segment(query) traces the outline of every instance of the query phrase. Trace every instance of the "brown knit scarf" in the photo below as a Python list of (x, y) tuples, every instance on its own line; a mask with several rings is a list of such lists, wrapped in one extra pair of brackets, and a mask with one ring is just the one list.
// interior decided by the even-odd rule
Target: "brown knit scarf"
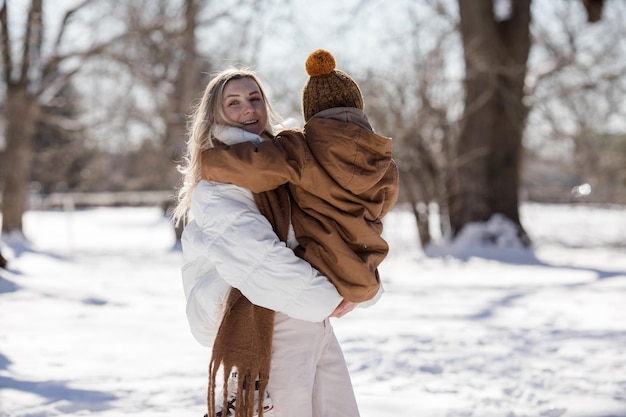
[[(222, 367), (224, 376), (223, 417), (227, 414), (227, 383), (232, 370), (236, 370), (238, 374), (238, 381), (235, 417), (252, 417), (254, 410), (254, 396), (256, 381), (258, 379), (259, 398), (258, 403), (259, 416), (263, 416), (263, 400), (269, 378), (274, 320), (275, 312), (252, 304), (239, 290), (232, 288), (229, 293), (223, 318), (217, 333), (213, 348), (209, 369), (209, 378), (207, 404), (209, 417), (215, 417), (215, 395), (217, 372)], [(271, 222), (275, 232), (282, 242), (286, 242), (289, 228), (289, 198), (287, 188), (283, 186), (268, 192), (253, 195), (261, 213)]]

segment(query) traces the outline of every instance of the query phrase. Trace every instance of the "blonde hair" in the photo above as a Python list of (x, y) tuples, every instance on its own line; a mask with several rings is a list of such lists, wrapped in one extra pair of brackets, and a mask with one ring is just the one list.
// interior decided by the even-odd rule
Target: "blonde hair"
[(178, 203), (172, 214), (172, 218), (176, 225), (187, 220), (188, 213), (191, 203), (191, 197), (194, 189), (201, 178), (202, 151), (215, 146), (215, 138), (214, 131), (217, 125), (236, 126), (227, 119), (222, 108), (223, 94), (226, 85), (230, 80), (245, 78), (252, 79), (258, 86), (268, 114), (268, 122), (262, 134), (273, 137), (283, 125), (282, 119), (270, 104), (263, 87), (255, 72), (248, 69), (231, 68), (219, 73), (208, 83), (201, 100), (192, 112), (188, 130), (188, 138), (186, 144), (186, 153), (182, 164), (177, 167), (182, 176), (182, 184), (178, 192)]

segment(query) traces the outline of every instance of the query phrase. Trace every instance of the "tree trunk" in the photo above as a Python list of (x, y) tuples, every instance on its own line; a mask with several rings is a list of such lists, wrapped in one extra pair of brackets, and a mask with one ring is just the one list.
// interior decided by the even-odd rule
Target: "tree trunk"
[[(176, 78), (174, 92), (169, 97), (169, 117), (167, 117), (165, 146), (172, 161), (172, 182), (167, 186), (173, 189), (180, 177), (174, 166), (181, 161), (185, 147), (186, 123), (186, 116), (190, 111), (193, 99), (203, 90), (200, 84), (200, 74), (197, 63), (196, 40), (195, 31), (197, 27), (197, 18), (199, 11), (198, 1), (193, 0), (185, 0), (185, 29), (182, 34), (182, 42), (181, 46), (184, 52)], [(182, 223), (175, 227), (176, 240), (180, 242), (184, 225)]]
[[(419, 192), (414, 188), (418, 186), (414, 180), (416, 178), (411, 171), (405, 171), (400, 173), (400, 181), (402, 182), (402, 186), (411, 206), (417, 226), (421, 247), (424, 248), (431, 243), (431, 236), (429, 228), (429, 223), (428, 200), (419, 197)], [(421, 203), (426, 209), (422, 209)], [(426, 200), (426, 203), (421, 202)]]
[(504, 215), (516, 224), (524, 241), (527, 237), (520, 223), (518, 194), (522, 148), (522, 139), (527, 110), (522, 101), (530, 42), (529, 28), (530, 18), (530, 0), (518, 0), (512, 2), (513, 11), (509, 19), (499, 22), (495, 20), (492, 0), (479, 0), (471, 1), (459, 0), (466, 72), (465, 87), (466, 93), (464, 118), (456, 155), (456, 176), (449, 206), (452, 231), (456, 235), (467, 223), (487, 221), (493, 214), (499, 213)]
[[(193, 0), (185, 0), (185, 28), (182, 33), (180, 46), (183, 51), (181, 61), (174, 82), (175, 88), (168, 98), (168, 107), (169, 115), (166, 119), (166, 132), (165, 145), (172, 160), (178, 164), (184, 152), (186, 128), (186, 117), (190, 110), (193, 99), (201, 93), (200, 76), (197, 66), (196, 38), (195, 33), (197, 26), (197, 18), (199, 11), (198, 1)], [(179, 179), (178, 173), (173, 169), (175, 181)]]
[(23, 232), (22, 225), (22, 217), (27, 209), (27, 196), (33, 152), (33, 138), (40, 109), (37, 100), (28, 94), (26, 84), (12, 84), (7, 87), (6, 105), (6, 147), (3, 164), (4, 168), (4, 182), (2, 215), (3, 213), (2, 229), (3, 233)]

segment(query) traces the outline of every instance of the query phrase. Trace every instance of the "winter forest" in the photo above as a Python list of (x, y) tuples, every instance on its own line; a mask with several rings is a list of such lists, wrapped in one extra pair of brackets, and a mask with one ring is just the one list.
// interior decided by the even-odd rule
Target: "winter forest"
[(306, 55), (319, 47), (333, 52), (338, 68), (351, 74), (363, 91), (366, 112), (376, 132), (393, 138), (393, 153), (400, 172), (400, 200), (384, 222), (384, 234), (392, 249), (381, 270), (388, 279), (385, 296), (377, 305), (335, 321), (337, 335), (343, 345), (363, 417), (395, 415), (510, 417), (626, 417), (626, 312), (623, 308), (626, 287), (626, 73), (626, 3), (622, 0), (230, 0), (0, 0), (0, 417), (52, 416), (203, 415), (207, 352), (194, 341), (185, 322), (180, 275), (180, 230), (168, 219), (181, 178), (176, 168), (183, 155), (189, 114), (214, 73), (232, 66), (256, 69), (276, 110), (293, 126), (302, 126), (301, 99)]

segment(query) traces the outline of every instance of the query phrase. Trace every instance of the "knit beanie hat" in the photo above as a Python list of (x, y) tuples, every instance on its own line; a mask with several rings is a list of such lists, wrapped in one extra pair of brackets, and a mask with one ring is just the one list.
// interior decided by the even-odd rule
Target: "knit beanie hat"
[(310, 77), (304, 86), (302, 94), (302, 109), (305, 122), (318, 112), (331, 108), (338, 107), (349, 107), (363, 109), (363, 97), (359, 88), (355, 81), (345, 72), (335, 69), (336, 62), (332, 54), (326, 50), (318, 49), (309, 55), (305, 64), (305, 68)]

